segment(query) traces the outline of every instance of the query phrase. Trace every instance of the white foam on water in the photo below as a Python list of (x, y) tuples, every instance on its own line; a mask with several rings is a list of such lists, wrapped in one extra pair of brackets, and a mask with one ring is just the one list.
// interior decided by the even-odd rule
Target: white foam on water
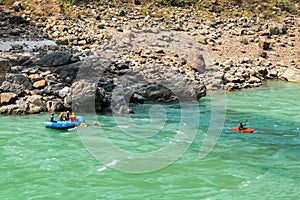
[(108, 167), (116, 165), (118, 161), (117, 160), (113, 160), (113, 161), (109, 163), (101, 168), (98, 169), (98, 173), (99, 172), (106, 170), (107, 168)]

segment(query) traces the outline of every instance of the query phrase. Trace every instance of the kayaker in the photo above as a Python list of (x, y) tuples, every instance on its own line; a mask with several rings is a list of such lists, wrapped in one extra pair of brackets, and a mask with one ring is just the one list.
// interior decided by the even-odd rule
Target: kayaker
[(52, 122), (57, 122), (55, 119), (56, 116), (54, 112), (55, 111), (51, 112), (49, 121)]
[(244, 130), (246, 125), (247, 124), (240, 123), (239, 128), (239, 130)]
[(72, 114), (70, 118), (71, 120), (71, 122), (76, 122), (76, 117), (73, 111)]

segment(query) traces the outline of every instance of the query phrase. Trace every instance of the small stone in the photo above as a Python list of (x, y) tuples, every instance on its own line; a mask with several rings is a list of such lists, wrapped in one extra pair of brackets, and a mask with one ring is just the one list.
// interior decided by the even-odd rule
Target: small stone
[(267, 40), (263, 39), (260, 39), (258, 43), (259, 47), (263, 49), (264, 50), (268, 50), (270, 48), (271, 42)]
[(295, 46), (294, 42), (290, 41), (288, 43), (289, 46), (294, 47)]
[(261, 57), (263, 58), (267, 58), (267, 51), (266, 53), (265, 51), (261, 53)]
[(22, 3), (23, 2), (17, 1), (15, 2), (14, 2), (12, 6), (13, 8), (16, 12), (21, 12), (19, 11), (24, 10), (24, 7)]
[(45, 80), (42, 80), (35, 82), (33, 85), (34, 88), (42, 88), (46, 86), (46, 81)]
[(56, 40), (56, 44), (61, 45), (67, 45), (69, 42), (69, 38), (67, 37), (61, 37)]
[(42, 78), (37, 74), (33, 74), (29, 75), (28, 79), (29, 78), (31, 82), (35, 82), (40, 80)]
[(79, 42), (78, 40), (78, 45), (82, 45), (82, 46), (87, 44), (86, 40), (80, 40)]
[(136, 5), (140, 5), (141, 4), (141, 0), (132, 0), (132, 3)]

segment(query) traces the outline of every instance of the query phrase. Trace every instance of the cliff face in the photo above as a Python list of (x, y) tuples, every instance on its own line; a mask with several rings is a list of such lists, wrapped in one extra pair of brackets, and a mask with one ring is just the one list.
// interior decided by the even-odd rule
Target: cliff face
[(47, 1), (12, 1), (9, 6), (2, 6), (0, 15), (2, 28), (0, 32), (2, 42), (13, 40), (39, 40), (48, 39), (56, 41), (56, 45), (29, 48), (26, 43), (15, 45), (0, 52), (0, 90), (1, 94), (0, 113), (13, 114), (35, 113), (53, 110), (72, 110), (80, 112), (100, 112), (113, 111), (119, 113), (130, 113), (129, 104), (147, 101), (196, 101), (207, 93), (216, 90), (234, 90), (260, 86), (264, 79), (279, 79), (300, 82), (299, 62), (300, 54), (299, 33), (299, 17), (288, 14), (279, 21), (271, 20), (264, 21), (264, 16), (251, 15), (240, 17), (224, 17), (228, 14), (243, 15), (238, 8), (227, 12), (229, 8), (236, 8), (236, 3), (230, 3), (220, 11), (219, 7), (226, 1), (216, 1), (211, 4), (202, 5), (211, 16), (204, 14), (194, 7), (165, 7), (153, 3), (117, 1), (108, 3), (103, 0), (99, 3), (73, 2), (74, 6)]

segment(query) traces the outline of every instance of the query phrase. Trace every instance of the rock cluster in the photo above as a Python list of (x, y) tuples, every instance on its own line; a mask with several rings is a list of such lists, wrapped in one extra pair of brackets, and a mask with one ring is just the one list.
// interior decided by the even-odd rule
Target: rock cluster
[[(1, 95), (1, 104), (0, 113), (16, 114), (36, 113), (51, 110), (60, 110), (64, 109), (63, 100), (69, 87), (67, 81), (63, 81), (66, 83), (62, 83), (63, 79), (71, 79), (72, 73), (76, 68), (71, 67), (67, 74), (61, 78), (59, 74), (63, 72), (68, 65), (59, 68), (55, 63), (50, 66), (43, 66), (37, 65), (39, 62), (49, 55), (45, 55), (35, 62), (28, 62), (32, 57), (23, 58), (25, 57), (18, 58), (24, 63), (16, 66), (10, 64), (9, 69), (2, 78), (4, 79), (0, 87)], [(50, 55), (56, 54), (56, 59), (61, 61), (65, 64), (71, 64), (70, 60), (66, 55), (71, 54), (68, 52), (56, 52)], [(1, 69), (4, 63), (12, 63), (8, 60), (3, 59), (1, 63)]]
[[(36, 113), (44, 111), (73, 109), (78, 112), (100, 112), (113, 111), (119, 113), (131, 113), (129, 103), (141, 103), (145, 101), (160, 101), (164, 102), (177, 101), (195, 101), (206, 95), (206, 87), (211, 84), (211, 88), (218, 89), (223, 87), (221, 76), (218, 72), (217, 68), (206, 53), (201, 49), (197, 43), (192, 44), (192, 38), (176, 32), (152, 30), (148, 29), (143, 31), (130, 31), (115, 36), (101, 47), (95, 55), (91, 55), (82, 60), (76, 59), (77, 55), (69, 51), (55, 51), (37, 56), (31, 55), (26, 58), (10, 56), (11, 61), (3, 60), (9, 70), (6, 74), (0, 88), (2, 93), (0, 113), (15, 114)], [(128, 39), (134, 39), (133, 45), (124, 45)], [(162, 40), (157, 44), (153, 44), (157, 40)], [(16, 67), (10, 63), (17, 63)], [(186, 45), (187, 41), (190, 45)]]
[[(36, 40), (48, 37), (56, 41), (57, 46), (48, 46), (27, 50), (22, 46), (14, 46), (8, 51), (0, 52), (0, 90), (1, 94), (0, 113), (13, 114), (35, 113), (54, 110), (75, 110), (79, 112), (102, 112), (111, 111), (121, 113), (131, 113), (129, 103), (141, 103), (145, 101), (196, 101), (211, 91), (225, 89), (230, 91), (260, 86), (265, 79), (281, 79), (300, 83), (300, 68), (299, 64), (300, 50), (299, 37), (300, 31), (298, 18), (294, 16), (287, 17), (280, 23), (260, 20), (259, 17), (232, 19), (225, 19), (218, 16), (214, 19), (205, 19), (193, 9), (149, 7), (146, 9), (138, 4), (128, 7), (116, 6), (112, 3), (102, 2), (98, 4), (88, 4), (84, 7), (76, 6), (71, 7), (67, 10), (60, 8), (60, 12), (51, 16), (39, 15), (19, 2), (13, 4), (11, 13), (6, 11), (0, 12), (0, 35), (7, 40), (27, 39)], [(66, 10), (72, 13), (71, 17), (65, 14)]]
[(19, 40), (26, 39), (37, 38), (41, 39), (47, 37), (47, 35), (41, 31), (40, 31), (33, 26), (30, 26), (30, 21), (23, 15), (11, 15), (11, 13), (7, 11), (4, 11), (0, 9), (0, 28), (1, 26), (0, 33), (1, 41), (10, 40)]

